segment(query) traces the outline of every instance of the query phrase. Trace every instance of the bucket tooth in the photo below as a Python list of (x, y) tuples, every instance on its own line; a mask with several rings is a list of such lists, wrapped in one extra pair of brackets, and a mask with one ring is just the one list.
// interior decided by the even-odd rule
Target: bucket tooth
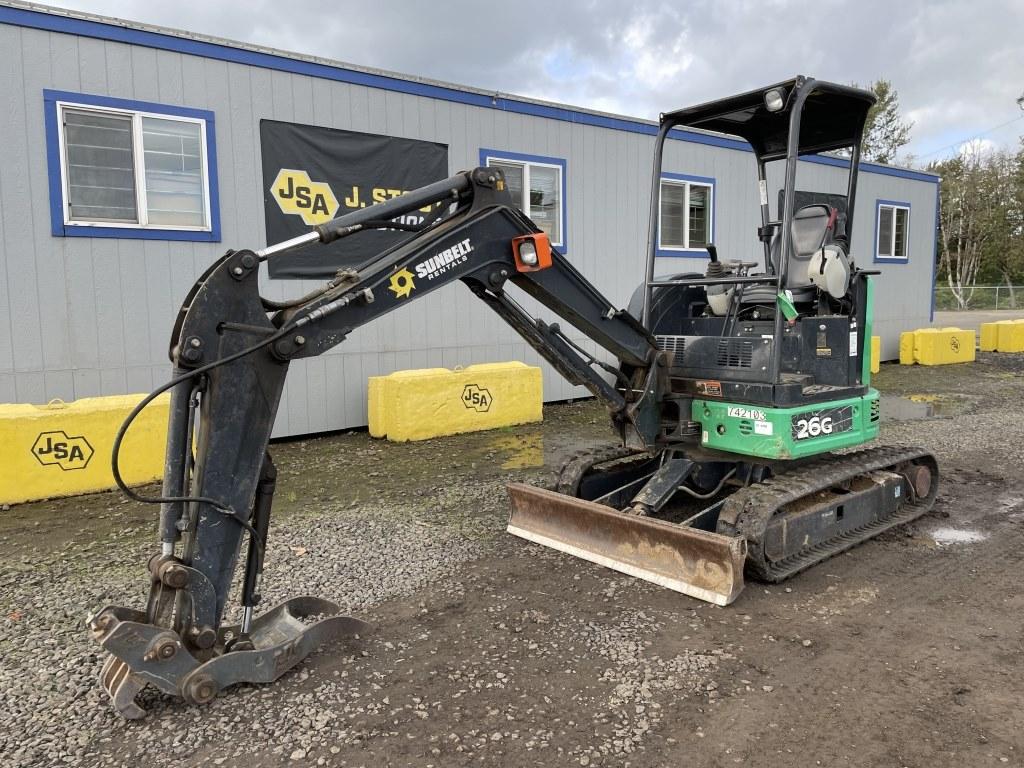
[(513, 483), (508, 486), (512, 506), (507, 531), (519, 537), (720, 606), (733, 602), (742, 590), (746, 543), (744, 537), (733, 537), (666, 522), (658, 519), (627, 514), (596, 503), (528, 485)]
[(101, 669), (100, 678), (102, 687), (110, 697), (112, 705), (119, 715), (130, 720), (140, 719), (146, 716), (146, 711), (135, 702), (136, 695), (148, 684), (145, 680), (134, 674), (128, 664), (113, 656), (109, 656)]

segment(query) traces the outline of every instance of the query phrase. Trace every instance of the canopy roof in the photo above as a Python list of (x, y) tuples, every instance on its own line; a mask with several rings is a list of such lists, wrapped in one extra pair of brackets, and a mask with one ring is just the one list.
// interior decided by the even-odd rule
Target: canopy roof
[[(743, 138), (752, 146), (758, 157), (764, 160), (780, 159), (786, 155), (791, 111), (800, 92), (807, 92), (801, 117), (799, 148), (800, 155), (850, 147), (859, 138), (869, 110), (876, 100), (872, 92), (799, 76), (790, 80), (730, 97), (663, 114), (660, 122), (730, 134)], [(765, 93), (776, 89), (781, 92), (784, 102), (782, 109), (771, 113), (765, 105)]]

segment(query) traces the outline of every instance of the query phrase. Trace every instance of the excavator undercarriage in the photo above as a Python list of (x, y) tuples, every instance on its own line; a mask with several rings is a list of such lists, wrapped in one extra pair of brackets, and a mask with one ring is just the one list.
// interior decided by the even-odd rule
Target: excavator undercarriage
[[(551, 489), (512, 483), (509, 533), (718, 605), (735, 601), (747, 576), (774, 583), (929, 510), (936, 498), (938, 469), (933, 456), (915, 448), (859, 448), (879, 435), (878, 392), (870, 387), (871, 276), (853, 263), (850, 248), (861, 132), (873, 97), (866, 92), (800, 77), (765, 89), (663, 115), (656, 143), (646, 277), (626, 309), (615, 307), (552, 246), (546, 234), (513, 205), (500, 169), (478, 168), (320, 225), (306, 235), (259, 250), (229, 251), (202, 275), (184, 301), (171, 334), (172, 378), (133, 409), (114, 443), (113, 476), (127, 496), (160, 506), (160, 549), (149, 561), (150, 594), (144, 610), (108, 605), (89, 618), (89, 629), (109, 655), (100, 680), (123, 717), (143, 717), (136, 695), (147, 685), (201, 705), (235, 682), (271, 682), (323, 643), (363, 633), (368, 627), (319, 597), (296, 597), (256, 615), (277, 474), (267, 448), (290, 362), (331, 350), (357, 328), (454, 280), (462, 282), (570, 382), (587, 388), (608, 409), (617, 444), (580, 453), (565, 463)], [(706, 274), (655, 275), (663, 144), (679, 125), (730, 133), (748, 141), (755, 152), (761, 198), (763, 261), (721, 260), (711, 243)], [(406, 240), (292, 302), (271, 302), (258, 294), (258, 267), (279, 254), (375, 229), (408, 230)], [(163, 485), (159, 496), (147, 496), (120, 480), (119, 456), (124, 435), (139, 412), (165, 391), (171, 398)], [(794, 205), (799, 155), (848, 148), (850, 173), (843, 211), (823, 204)], [(766, 163), (784, 164), (778, 221), (768, 206)], [(518, 290), (571, 326), (570, 331), (527, 312), (510, 289)], [(599, 359), (573, 340), (582, 334), (608, 353)], [(240, 622), (225, 625), (229, 596), (240, 604)], [(429, 211), (422, 226), (404, 224), (401, 217), (415, 210)]]

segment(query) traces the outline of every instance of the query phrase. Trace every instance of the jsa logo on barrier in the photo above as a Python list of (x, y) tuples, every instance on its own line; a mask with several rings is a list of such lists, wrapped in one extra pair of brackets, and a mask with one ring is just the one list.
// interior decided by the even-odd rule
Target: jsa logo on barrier
[(283, 213), (299, 215), (305, 224), (314, 225), (323, 223), (332, 219), (340, 206), (330, 186), (325, 182), (313, 182), (305, 170), (281, 169), (278, 174), (271, 188), (271, 192)]
[(467, 384), (464, 388), (462, 399), (464, 406), (468, 409), (472, 409), (478, 412), (488, 412), (493, 401), (490, 392), (486, 388), (482, 388), (475, 384)]
[(84, 436), (69, 436), (63, 431), (42, 432), (36, 439), (32, 447), (31, 452), (42, 465), (57, 465), (64, 471), (86, 468), (94, 452), (92, 447)]

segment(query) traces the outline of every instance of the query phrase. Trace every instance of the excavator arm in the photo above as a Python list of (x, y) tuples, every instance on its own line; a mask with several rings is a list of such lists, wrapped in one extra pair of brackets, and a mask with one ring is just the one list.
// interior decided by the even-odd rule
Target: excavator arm
[[(93, 635), (112, 654), (100, 676), (118, 710), (127, 717), (142, 717), (134, 696), (146, 683), (200, 704), (210, 700), (223, 688), (237, 681), (272, 681), (325, 640), (363, 629), (359, 620), (340, 616), (314, 621), (310, 617), (337, 613), (337, 606), (314, 597), (293, 598), (255, 618), (276, 473), (267, 448), (291, 360), (320, 355), (342, 342), (354, 329), (458, 279), (464, 283), (572, 383), (585, 386), (607, 405), (625, 445), (652, 451), (658, 438), (665, 367), (655, 340), (632, 315), (613, 306), (551, 246), (546, 235), (513, 206), (499, 170), (481, 167), (323, 224), (306, 235), (259, 251), (229, 251), (198, 280), (183, 304), (174, 327), (170, 351), (175, 376), (142, 401), (123, 426), (114, 450), (114, 473), (124, 491), (136, 499), (160, 504), (160, 552), (150, 560), (151, 589), (145, 612), (110, 606), (89, 619)], [(320, 290), (288, 303), (271, 302), (258, 295), (259, 264), (284, 252), (354, 236), (371, 229), (409, 228), (394, 220), (416, 210), (429, 211), (426, 224), (396, 246), (355, 269), (342, 270)], [(121, 483), (117, 465), (121, 439), (135, 415), (157, 395), (169, 389), (171, 397), (164, 480), (160, 497), (145, 497)], [(573, 343), (558, 326), (532, 317), (506, 291), (510, 282), (599, 344), (619, 361), (618, 368), (600, 362)], [(249, 538), (241, 587), (242, 618), (239, 626), (224, 626), (223, 618), (246, 533)]]

